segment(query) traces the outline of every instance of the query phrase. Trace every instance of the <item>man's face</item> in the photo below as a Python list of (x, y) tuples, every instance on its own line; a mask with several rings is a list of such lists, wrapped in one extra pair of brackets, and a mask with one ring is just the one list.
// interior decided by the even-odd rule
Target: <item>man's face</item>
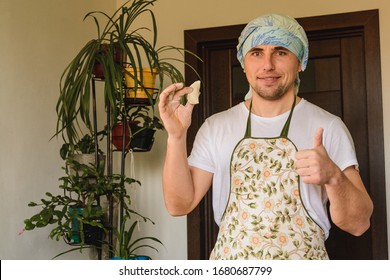
[(244, 67), (247, 79), (253, 90), (253, 94), (257, 94), (261, 97), (268, 100), (276, 100), (280, 98), (288, 92), (294, 91), (294, 82), (301, 67), (296, 55), (285, 48), (273, 45), (260, 45), (249, 50), (244, 59)]

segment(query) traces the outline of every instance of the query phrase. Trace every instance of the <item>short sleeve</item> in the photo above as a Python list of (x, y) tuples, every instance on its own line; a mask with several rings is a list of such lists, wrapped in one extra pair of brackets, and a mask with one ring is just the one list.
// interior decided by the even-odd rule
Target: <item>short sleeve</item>
[(349, 131), (346, 126), (341, 119), (337, 117), (331, 123), (328, 129), (328, 133), (324, 134), (324, 145), (330, 157), (336, 164), (341, 170), (345, 170), (348, 166), (353, 166), (358, 169), (358, 163), (357, 159), (353, 140), (351, 135)]
[(198, 131), (194, 141), (192, 150), (188, 159), (189, 165), (215, 174), (215, 164), (213, 160), (213, 156), (211, 151), (213, 151), (210, 134), (211, 133), (209, 124), (206, 120), (202, 125)]

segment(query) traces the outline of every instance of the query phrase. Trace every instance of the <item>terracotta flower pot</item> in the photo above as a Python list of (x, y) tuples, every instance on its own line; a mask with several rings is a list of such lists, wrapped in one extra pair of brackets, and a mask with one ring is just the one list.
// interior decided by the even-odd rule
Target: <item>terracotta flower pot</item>
[[(92, 70), (92, 74), (97, 78), (102, 79), (104, 79), (103, 66), (97, 61), (96, 60), (94, 66)], [(122, 57), (120, 48), (115, 46), (113, 55), (114, 61), (117, 64), (121, 64), (121, 57)], [(103, 52), (106, 54), (109, 50), (109, 45), (105, 44), (103, 44), (100, 46), (101, 52)]]
[[(122, 151), (123, 146), (125, 150), (129, 150), (130, 148), (130, 144), (131, 136), (130, 138), (129, 127), (133, 125), (129, 122), (126, 126), (125, 123), (121, 121), (114, 125), (111, 131), (112, 139), (111, 141), (115, 148)], [(125, 143), (123, 145), (123, 132), (125, 135), (124, 139)], [(134, 125), (136, 125), (137, 124), (133, 124)]]
[[(142, 127), (138, 126), (139, 122), (137, 121), (129, 121), (125, 128), (123, 122), (118, 122), (113, 128), (111, 132), (112, 136), (112, 143), (118, 150), (122, 150), (123, 146), (125, 151), (132, 149), (135, 151), (150, 151), (154, 142), (154, 136), (155, 130), (151, 129), (142, 129)], [(125, 132), (125, 142), (123, 145), (123, 132)], [(129, 126), (132, 134), (130, 136)]]

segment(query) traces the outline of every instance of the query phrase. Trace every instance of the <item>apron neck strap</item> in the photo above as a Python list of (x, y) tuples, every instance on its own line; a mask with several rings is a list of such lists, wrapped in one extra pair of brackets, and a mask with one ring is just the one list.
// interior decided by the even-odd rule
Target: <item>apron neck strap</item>
[(251, 115), (252, 103), (252, 99), (251, 99), (249, 108), (249, 112), (247, 122), (246, 130), (245, 132), (245, 136), (243, 137), (247, 138), (251, 137)]
[(290, 125), (290, 124), (292, 117), (293, 112), (295, 107), (296, 101), (296, 95), (294, 95), (294, 98), (292, 106), (287, 120), (281, 132), (281, 133), (280, 137), (285, 138), (287, 138)]
[[(285, 138), (287, 138), (291, 120), (292, 118), (293, 111), (295, 107), (296, 99), (296, 95), (294, 95), (294, 99), (289, 115), (287, 120), (281, 132), (280, 137)], [(251, 137), (251, 117), (252, 103), (252, 99), (250, 103), (248, 118), (247, 121), (247, 125), (245, 133), (245, 138), (247, 138)]]

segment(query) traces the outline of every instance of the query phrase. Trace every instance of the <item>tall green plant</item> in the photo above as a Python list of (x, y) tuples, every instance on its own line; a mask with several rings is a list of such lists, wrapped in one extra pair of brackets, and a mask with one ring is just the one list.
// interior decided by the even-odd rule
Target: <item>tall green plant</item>
[[(129, 0), (120, 7), (111, 15), (98, 11), (89, 12), (83, 19), (93, 19), (97, 29), (97, 38), (91, 40), (85, 45), (64, 70), (60, 80), (60, 95), (56, 107), (58, 118), (55, 135), (62, 134), (64, 140), (72, 145), (79, 139), (79, 134), (82, 129), (81, 124), (92, 130), (91, 117), (91, 102), (93, 71), (95, 64), (100, 64), (103, 70), (104, 78), (104, 100), (106, 109), (111, 111), (111, 117), (114, 125), (119, 113), (117, 104), (124, 104), (124, 77), (125, 73), (131, 76), (135, 81), (135, 90), (139, 88), (147, 91), (144, 85), (142, 73), (139, 77), (124, 69), (131, 66), (136, 74), (138, 69), (147, 68), (157, 69), (159, 78), (158, 91), (162, 90), (164, 81), (167, 76), (172, 82), (184, 82), (184, 77), (173, 63), (182, 63), (190, 67), (197, 74), (196, 70), (184, 62), (184, 53), (193, 55), (200, 60), (196, 55), (182, 48), (175, 47), (170, 45), (157, 48), (157, 41), (158, 35), (156, 19), (151, 8), (157, 0)], [(157, 100), (153, 100), (153, 96), (148, 96), (154, 117), (154, 106)], [(114, 58), (118, 51), (121, 57), (117, 62)], [(165, 57), (164, 55), (172, 54), (173, 50), (174, 57)], [(176, 55), (181, 56), (176, 59)]]
[[(184, 49), (171, 46), (156, 47), (158, 35), (156, 19), (151, 7), (157, 0), (129, 0), (120, 7), (111, 15), (98, 11), (89, 12), (83, 19), (92, 18), (97, 28), (97, 38), (91, 40), (85, 45), (64, 70), (60, 80), (60, 94), (56, 108), (58, 117), (55, 136), (61, 134), (66, 142), (72, 144), (78, 141), (82, 123), (92, 132), (91, 116), (91, 103), (93, 71), (95, 65), (100, 64), (102, 68), (104, 77), (104, 100), (106, 109), (111, 112), (111, 118), (114, 124), (120, 113), (117, 104), (124, 104), (124, 77), (125, 73), (131, 76), (135, 81), (135, 90), (139, 88), (147, 91), (143, 83), (143, 76), (130, 73), (124, 69), (130, 66), (137, 74), (137, 69), (148, 68), (157, 69), (159, 80), (158, 91), (162, 90), (165, 77), (169, 78), (172, 82), (184, 82), (184, 77), (178, 69), (170, 62), (184, 63), (184, 52), (200, 58)], [(161, 57), (171, 51), (177, 52), (182, 58), (170, 57)], [(156, 100), (149, 96), (150, 105), (154, 116), (154, 107)], [(117, 62), (114, 58), (118, 51), (121, 57)], [(151, 37), (149, 41), (145, 36)], [(195, 69), (188, 65), (190, 67), (197, 73)]]
[[(157, 33), (156, 24), (154, 14), (148, 7), (152, 5), (157, 0), (132, 0), (125, 3), (110, 16), (104, 12), (94, 11), (87, 14), (84, 19), (91, 18), (94, 20), (97, 30), (97, 38), (91, 40), (85, 45), (64, 70), (60, 80), (60, 95), (56, 107), (58, 118), (56, 131), (56, 135), (62, 133), (65, 141), (71, 143), (75, 143), (81, 130), (80, 124), (80, 120), (85, 124), (88, 129), (92, 130), (90, 115), (91, 113), (91, 98), (93, 71), (95, 64), (99, 63), (102, 67), (104, 75), (104, 98), (105, 106), (110, 108), (112, 119), (116, 119), (118, 115), (116, 108), (117, 101), (123, 103), (123, 87), (124, 69), (122, 62), (128, 58), (131, 63), (141, 63), (141, 51), (148, 53), (147, 57), (154, 57), (154, 59), (158, 59), (154, 54), (154, 42), (152, 45), (138, 32), (142, 30), (151, 30), (147, 27), (142, 27), (134, 30), (130, 30), (135, 20), (141, 15), (146, 14), (150, 17), (152, 28), (152, 33), (156, 39)], [(119, 63), (115, 63), (114, 54), (116, 50), (120, 51), (122, 56)], [(133, 44), (134, 50), (130, 50), (128, 44)], [(102, 19), (105, 23), (104, 27), (101, 30), (101, 23)], [(147, 23), (146, 19), (143, 23)]]

